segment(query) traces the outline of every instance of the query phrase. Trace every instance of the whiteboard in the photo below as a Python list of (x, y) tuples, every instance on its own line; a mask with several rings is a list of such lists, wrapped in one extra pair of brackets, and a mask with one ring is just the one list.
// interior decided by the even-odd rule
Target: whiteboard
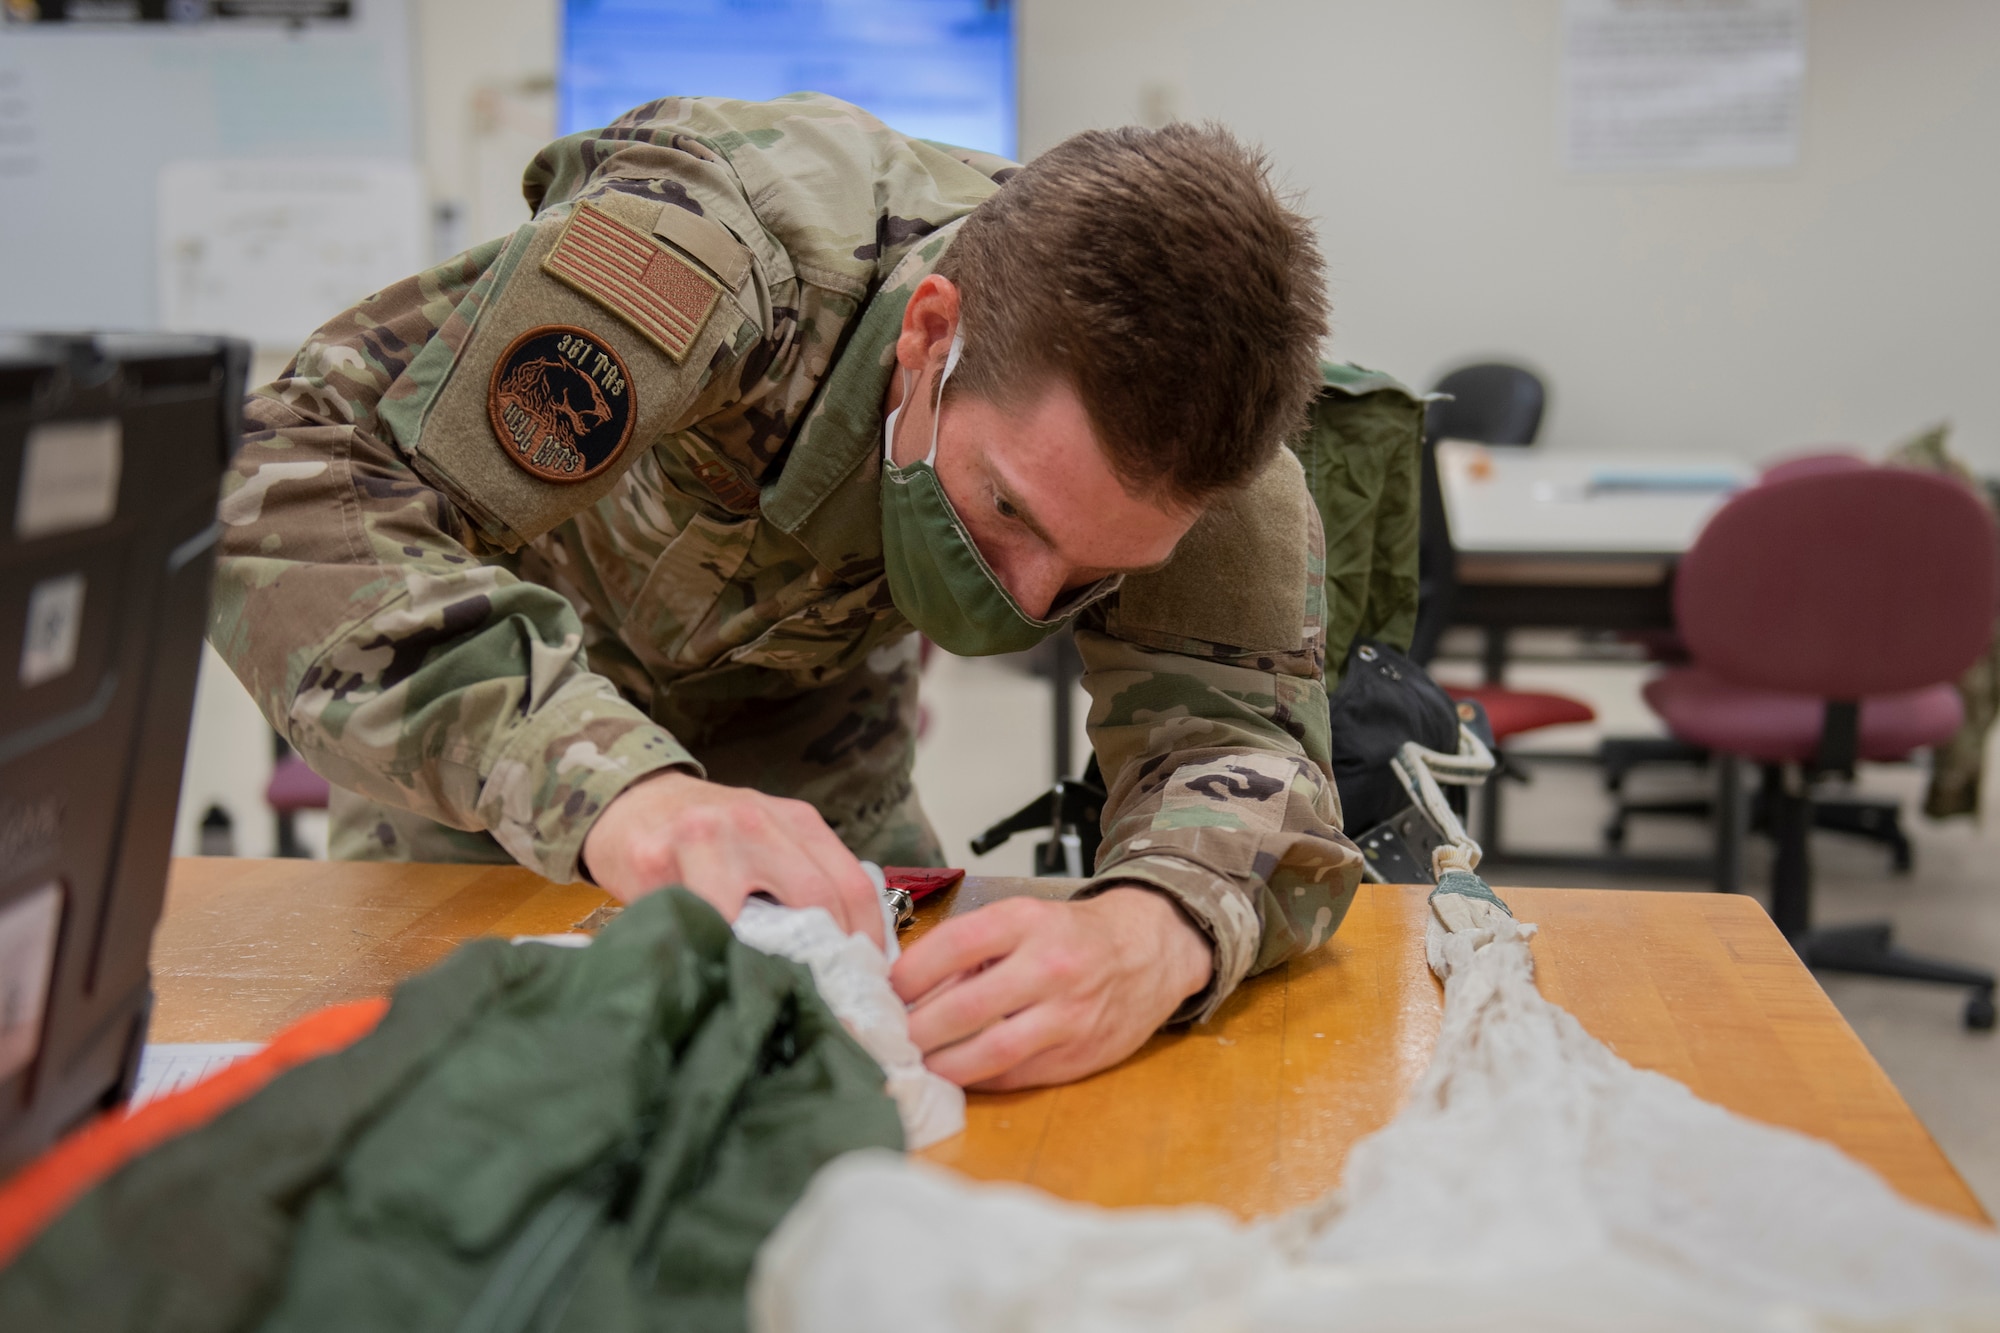
[(160, 325), (173, 332), (228, 331), (271, 351), (289, 351), (334, 313), (422, 267), (422, 183), (414, 165), (389, 159), (299, 161), (242, 160), (170, 162), (160, 172), (156, 235)]
[[(163, 170), (180, 163), (254, 163), (308, 173), (351, 171), (359, 160), (406, 171), (415, 158), (408, 0), (359, 0), (353, 20), (298, 30), (242, 24), (0, 25), (0, 329), (165, 328), (159, 208)], [(295, 335), (263, 330), (294, 345), (316, 325), (370, 288), (332, 295), (316, 275), (300, 269), (295, 286), (310, 290), (315, 312)], [(205, 330), (259, 337), (258, 328), (209, 324)], [(421, 236), (421, 213), (403, 228)]]

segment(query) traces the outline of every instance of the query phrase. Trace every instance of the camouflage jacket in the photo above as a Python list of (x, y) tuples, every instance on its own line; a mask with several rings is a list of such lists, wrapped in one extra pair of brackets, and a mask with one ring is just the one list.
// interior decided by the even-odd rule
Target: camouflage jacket
[[(882, 402), (903, 307), (964, 216), (1004, 181), (1011, 163), (902, 137), (845, 103), (805, 94), (768, 104), (668, 98), (543, 150), (523, 183), (534, 218), (515, 233), (386, 289), (319, 329), (279, 379), (250, 396), (244, 443), (220, 505), (225, 534), (210, 636), (277, 729), (336, 786), (456, 829), (485, 830), (517, 861), (555, 879), (572, 879), (591, 818), (629, 784), (666, 766), (704, 771), (704, 745), (908, 656), (913, 630), (891, 602), (883, 572), (878, 485)], [(1257, 482), (1204, 516), (1166, 569), (1128, 580), (1079, 624), (1092, 739), (1111, 787), (1095, 888), (1136, 881), (1169, 893), (1215, 943), (1216, 982), (1187, 1012), (1209, 1012), (1246, 975), (1321, 942), (1341, 920), (1360, 874), (1329, 777), (1319, 527), (1296, 460), (1283, 452)]]

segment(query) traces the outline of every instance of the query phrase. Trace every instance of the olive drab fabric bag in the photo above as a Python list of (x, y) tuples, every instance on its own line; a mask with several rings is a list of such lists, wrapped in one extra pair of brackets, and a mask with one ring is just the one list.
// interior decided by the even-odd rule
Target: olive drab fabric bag
[(1291, 442), (1322, 520), (1325, 552), (1326, 644), (1329, 690), (1337, 684), (1353, 643), (1364, 636), (1403, 651), (1410, 645), (1417, 614), (1419, 487), (1425, 399), (1388, 375), (1349, 364), (1322, 363), (1323, 388), (1312, 407), (1308, 427)]
[(622, 1333), (650, 1328), (735, 1333), (745, 1326), (743, 1289), (757, 1248), (824, 1162), (859, 1147), (901, 1149), (904, 1135), (881, 1070), (824, 1003), (807, 968), (741, 944), (714, 908), (677, 887), (638, 900), (583, 949), (477, 939), (399, 987), (381, 1025), (349, 1048), (284, 1072), (254, 1097), (128, 1164), (77, 1201), (0, 1273), (0, 1329), (60, 1333), (329, 1333), (386, 1328), (441, 1333)]

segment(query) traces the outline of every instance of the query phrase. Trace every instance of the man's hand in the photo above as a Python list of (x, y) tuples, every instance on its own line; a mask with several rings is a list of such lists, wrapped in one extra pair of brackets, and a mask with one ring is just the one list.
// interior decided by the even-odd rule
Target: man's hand
[(809, 803), (716, 784), (679, 771), (666, 771), (641, 780), (615, 798), (597, 818), (585, 838), (582, 860), (597, 885), (626, 903), (670, 884), (682, 884), (733, 922), (747, 897), (760, 892), (790, 907), (824, 907), (846, 933), (864, 935), (880, 947), (884, 941), (882, 915), (876, 890), (858, 862)]
[(1213, 968), (1211, 945), (1170, 899), (1149, 889), (1120, 887), (1079, 902), (1053, 902), (1030, 898), (1006, 899), (940, 925), (906, 951), (890, 972), (896, 991), (911, 1005), (910, 1033), (933, 1071), (964, 1086), (1001, 1090), (1070, 1081), (1115, 1063), (1135, 1051), (1186, 999), (1207, 985)]

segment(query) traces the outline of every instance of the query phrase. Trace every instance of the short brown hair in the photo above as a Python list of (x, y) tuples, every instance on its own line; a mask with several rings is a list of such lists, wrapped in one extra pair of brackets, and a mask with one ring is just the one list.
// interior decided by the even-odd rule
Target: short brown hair
[(967, 218), (936, 270), (961, 288), (966, 346), (950, 388), (1012, 403), (1058, 379), (1074, 387), (1116, 472), (1129, 488), (1194, 504), (1249, 480), (1299, 426), (1320, 382), (1317, 354), (1328, 323), (1322, 264), (1309, 221), (1287, 207), (1272, 186), (1268, 161), (1219, 126), (1174, 125), (1078, 133), (1031, 161)]

